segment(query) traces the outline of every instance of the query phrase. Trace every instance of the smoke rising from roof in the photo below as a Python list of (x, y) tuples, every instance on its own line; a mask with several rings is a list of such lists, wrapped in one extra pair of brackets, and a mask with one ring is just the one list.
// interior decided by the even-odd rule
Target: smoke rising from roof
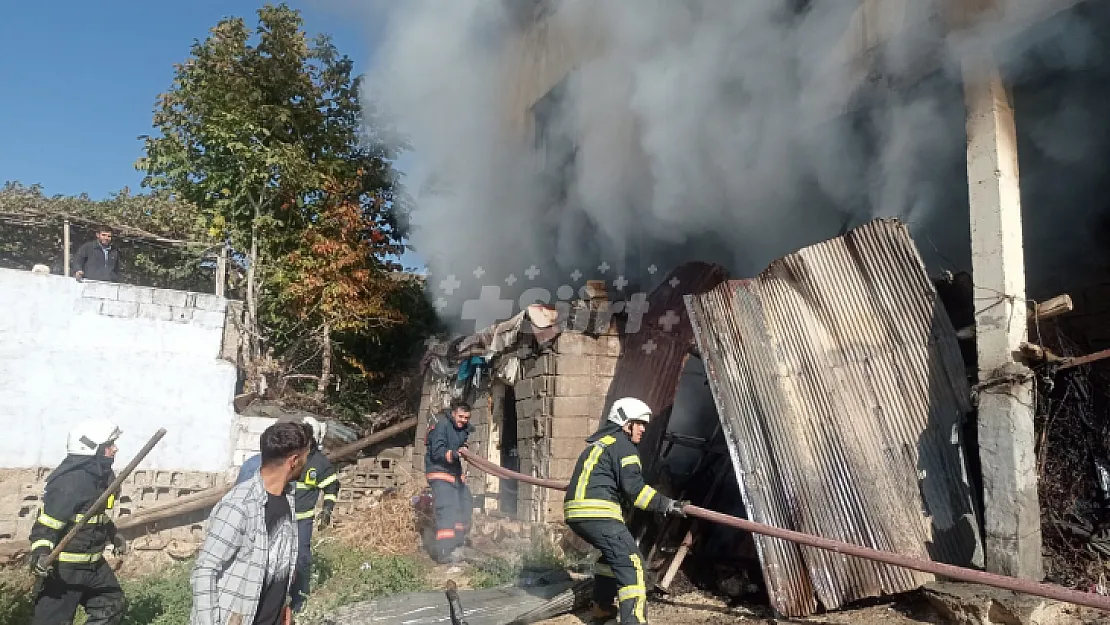
[[(1030, 16), (1046, 14), (1056, 0), (999, 0), (1002, 11), (975, 28), (955, 34), (946, 33), (939, 0), (885, 0), (861, 3), (770, 0), (564, 0), (560, 3), (410, 0), (391, 7), (389, 27), (368, 80), (372, 96), (410, 137), (421, 166), (408, 182), (416, 200), (411, 242), (428, 263), (432, 290), (447, 303), (444, 318), (458, 318), (463, 300), (477, 297), (482, 285), (496, 285), (513, 299), (527, 287), (581, 286), (587, 278), (614, 279), (618, 274), (646, 289), (676, 263), (696, 259), (722, 263), (736, 276), (754, 275), (774, 259), (881, 215), (908, 221), (928, 262), (969, 269), (963, 99), (960, 84), (960, 58), (975, 51), (993, 49), (1014, 76), (1023, 73), (1031, 55), (1069, 69), (1089, 64), (1102, 48), (1077, 16), (1065, 16), (1029, 30)], [(1102, 137), (1086, 138), (1090, 146), (1057, 139), (1058, 128), (1075, 129), (1085, 113), (1050, 107), (1029, 136), (1055, 160), (1071, 161), (1106, 151)], [(533, 5), (552, 6), (541, 27), (520, 27)], [(457, 288), (438, 288), (446, 275), (457, 278)]]

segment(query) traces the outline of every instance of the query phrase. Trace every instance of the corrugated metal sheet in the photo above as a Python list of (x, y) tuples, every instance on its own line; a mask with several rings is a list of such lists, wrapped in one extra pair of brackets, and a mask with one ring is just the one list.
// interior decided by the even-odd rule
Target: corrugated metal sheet
[[(895, 221), (877, 221), (779, 260), (754, 280), (728, 282), (707, 293), (686, 300), (751, 520), (875, 548), (964, 565), (982, 563), (981, 542), (959, 438), (964, 415), (971, 409), (969, 390), (955, 334), (905, 227)], [(757, 536), (757, 542), (772, 605), (784, 615), (799, 616), (813, 613), (819, 605), (832, 609), (862, 598), (910, 590), (932, 579), (927, 575)]]
[[(666, 431), (669, 418), (669, 409), (673, 403), (685, 360), (694, 343), (692, 330), (684, 299), (687, 295), (704, 293), (727, 280), (727, 272), (722, 266), (701, 262), (691, 262), (678, 267), (668, 274), (646, 300), (646, 309), (639, 328), (626, 327), (622, 335), (622, 351), (607, 396), (606, 408), (599, 417), (604, 420), (610, 404), (618, 398), (629, 396), (636, 397), (646, 402), (658, 417), (652, 420), (640, 447), (645, 450), (658, 449), (661, 438)], [(651, 457), (649, 453), (644, 460), (649, 462), (644, 471), (650, 471)]]

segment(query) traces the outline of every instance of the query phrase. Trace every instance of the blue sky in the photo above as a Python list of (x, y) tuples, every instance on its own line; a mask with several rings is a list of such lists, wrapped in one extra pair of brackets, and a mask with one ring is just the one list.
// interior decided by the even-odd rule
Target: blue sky
[[(225, 16), (243, 16), (251, 24), (261, 1), (225, 0), (190, 0), (186, 1), (114, 0), (106, 3), (83, 0), (55, 0), (48, 2), (9, 3), (0, 22), (0, 156), (0, 181), (17, 180), (26, 184), (41, 184), (47, 194), (87, 194), (100, 199), (126, 186), (138, 192), (142, 175), (132, 167), (143, 147), (137, 136), (150, 133), (154, 98), (172, 84), (173, 64), (186, 59), (193, 40), (206, 37), (208, 29)], [(287, 4), (302, 11), (308, 33), (330, 33), (340, 51), (354, 59), (357, 72), (365, 72), (373, 58), (375, 42), (380, 40), (382, 21), (369, 2), (350, 0), (299, 0)], [(406, 265), (424, 264), (411, 253), (405, 260)]]

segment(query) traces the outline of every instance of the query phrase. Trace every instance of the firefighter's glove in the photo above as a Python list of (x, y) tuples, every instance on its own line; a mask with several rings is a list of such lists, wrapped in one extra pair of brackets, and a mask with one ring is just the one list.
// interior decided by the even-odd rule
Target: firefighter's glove
[(30, 567), (31, 573), (37, 577), (42, 578), (48, 577), (51, 573), (52, 568), (45, 563), (49, 553), (43, 553), (39, 555), (32, 555), (30, 559)]
[(121, 536), (117, 535), (112, 538), (113, 553), (118, 556), (128, 555), (130, 547), (126, 540)]
[(689, 501), (684, 501), (672, 500), (669, 504), (665, 512), (666, 516), (672, 516), (687, 517), (686, 513), (684, 511), (684, 507), (691, 504)]

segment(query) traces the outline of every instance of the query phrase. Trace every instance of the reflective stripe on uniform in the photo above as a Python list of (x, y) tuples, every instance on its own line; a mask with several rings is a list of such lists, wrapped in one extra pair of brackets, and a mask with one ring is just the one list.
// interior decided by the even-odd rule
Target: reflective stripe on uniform
[[(96, 524), (107, 523), (110, 519), (104, 514), (97, 514), (89, 518), (86, 524)], [(85, 518), (83, 514), (76, 514), (74, 517), (74, 523), (80, 523)]]
[(44, 547), (50, 550), (53, 550), (55, 546), (54, 542), (46, 539), (42, 539), (32, 543), (29, 550), (33, 551), (41, 547)]
[(116, 494), (110, 494), (106, 502), (105, 509), (109, 510), (113, 509), (116, 498)]
[(455, 538), (455, 529), (442, 529), (437, 531), (436, 536), (436, 540), (450, 540)]
[(336, 502), (338, 497), (334, 494), (326, 494), (323, 496), (323, 500), (326, 501)]
[(448, 473), (440, 472), (434, 472), (426, 474), (427, 480), (439, 480), (446, 481), (452, 483), (456, 482), (455, 476)]
[(589, 456), (583, 466), (583, 470), (576, 485), (575, 500), (581, 500), (585, 499), (586, 490), (588, 485), (590, 476), (597, 463), (601, 455), (608, 446), (616, 442), (616, 438), (610, 435), (601, 438), (594, 444)]
[(624, 521), (624, 514), (622, 508), (617, 503), (598, 499), (577, 499), (564, 502), (564, 516), (565, 520), (582, 519), (612, 519)]
[(46, 514), (45, 512), (40, 512), (36, 522), (55, 530), (61, 530), (65, 527), (66, 523)]
[(638, 553), (633, 553), (629, 555), (636, 572), (636, 586), (640, 591), (635, 595), (636, 603), (634, 611), (634, 615), (640, 623), (646, 623), (645, 606), (646, 605), (645, 578), (643, 564)]
[(639, 598), (640, 597), (646, 597), (646, 588), (641, 585), (632, 585), (630, 586), (621, 587), (618, 592), (618, 601), (622, 602), (626, 600)]
[(299, 521), (301, 520), (310, 519), (315, 516), (315, 509), (302, 512), (295, 514), (295, 519)]
[(652, 500), (656, 496), (656, 491), (650, 486), (645, 485), (641, 490), (634, 503), (635, 507), (642, 509), (647, 509)]
[(102, 553), (81, 553), (61, 552), (56, 561), (64, 563), (89, 563), (98, 561), (102, 559)]
[(317, 488), (323, 489), (333, 483), (338, 479), (338, 474), (333, 474), (322, 481), (317, 484)]
[(627, 456), (621, 459), (621, 467), (625, 467), (634, 464), (642, 466), (641, 461), (638, 455), (630, 455), (632, 456)]
[(296, 482), (295, 486), (297, 490), (309, 490), (313, 487), (303, 482), (297, 481), (299, 482)]

